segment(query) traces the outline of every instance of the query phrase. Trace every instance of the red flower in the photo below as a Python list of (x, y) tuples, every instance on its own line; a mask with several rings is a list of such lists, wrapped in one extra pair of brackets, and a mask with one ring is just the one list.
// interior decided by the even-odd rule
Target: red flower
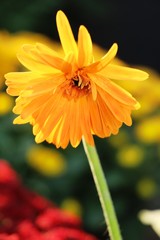
[(3, 183), (7, 184), (7, 183), (11, 185), (18, 185), (19, 183), (19, 179), (15, 171), (10, 167), (9, 163), (3, 160), (0, 160), (0, 184), (4, 184)]
[(42, 229), (45, 230), (47, 230), (52, 229), (56, 227), (63, 226), (77, 228), (80, 226), (81, 226), (81, 220), (77, 217), (73, 215), (67, 213), (57, 208), (51, 208), (49, 209), (48, 209), (37, 217), (36, 222), (37, 226)]
[(54, 239), (55, 240), (96, 240), (98, 239), (94, 237), (88, 234), (87, 234), (81, 230), (79, 229), (74, 229), (63, 227), (59, 227), (44, 234), (44, 240), (51, 240), (53, 239), (52, 236), (54, 236)]
[(1, 233), (3, 234), (0, 234), (0, 240), (20, 240), (19, 236), (17, 234), (13, 234), (9, 235), (4, 233), (5, 234)]
[(81, 229), (81, 220), (76, 216), (67, 213), (62, 210), (57, 208), (54, 204), (49, 201), (41, 196), (26, 189), (22, 186), (19, 178), (14, 170), (10, 166), (6, 161), (2, 160), (0, 162), (0, 240), (96, 240), (97, 238), (85, 232)]

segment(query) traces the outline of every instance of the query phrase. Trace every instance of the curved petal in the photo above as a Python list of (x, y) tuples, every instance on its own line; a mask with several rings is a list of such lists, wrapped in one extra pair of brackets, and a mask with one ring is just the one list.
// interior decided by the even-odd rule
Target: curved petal
[(65, 59), (60, 58), (58, 54), (56, 52), (44, 45), (39, 43), (37, 43), (36, 46), (36, 48), (39, 54), (43, 59), (45, 61), (52, 66), (66, 73), (66, 72), (70, 72), (71, 70), (71, 64), (64, 60)]
[[(18, 55), (19, 60), (21, 61), (24, 66), (26, 63), (26, 59), (25, 61), (24, 56), (29, 57), (27, 58), (34, 61), (31, 63), (33, 66), (37, 63), (45, 65), (49, 68), (51, 68), (52, 73), (53, 72), (57, 70), (59, 70), (63, 72), (67, 72), (67, 70), (70, 71), (71, 67), (71, 65), (67, 62), (58, 56), (58, 54), (51, 49), (42, 44), (37, 43), (35, 46), (30, 44), (27, 44), (23, 45), (21, 51)], [(31, 70), (32, 70), (30, 66), (26, 65), (27, 68)]]
[(55, 127), (53, 131), (52, 131), (50, 135), (46, 140), (50, 143), (51, 143), (55, 144), (57, 148), (62, 147), (62, 148), (66, 148), (69, 143), (69, 127), (68, 123), (66, 119), (66, 114), (65, 116), (61, 118), (61, 119)]
[(70, 125), (70, 132), (69, 130), (70, 138), (70, 142), (73, 147), (77, 147), (77, 146), (80, 142), (82, 138), (81, 127), (80, 129), (81, 121), (81, 117), (80, 106), (80, 102), (79, 100), (75, 101), (74, 100), (70, 101), (70, 107), (69, 111), (71, 114), (70, 118), (70, 122), (73, 122)]
[[(64, 106), (64, 101), (62, 101), (61, 95), (54, 94), (48, 100), (37, 113), (33, 114), (33, 117), (35, 120), (36, 125), (34, 126), (33, 131), (34, 135), (38, 135), (36, 137), (36, 141), (39, 142), (41, 142), (48, 138), (55, 129), (57, 125), (61, 119), (63, 114), (62, 114)], [(43, 133), (43, 137), (42, 139), (42, 134), (40, 133)], [(59, 106), (59, 107), (56, 106), (60, 105)], [(54, 111), (54, 115), (53, 113)]]
[(22, 119), (21, 116), (19, 116), (15, 118), (13, 122), (13, 124), (23, 124), (30, 123), (31, 122), (31, 118), (26, 119)]
[(114, 43), (107, 53), (99, 60), (90, 65), (91, 66), (86, 67), (86, 71), (88, 72), (92, 72), (93, 73), (98, 72), (105, 68), (113, 59), (116, 55), (117, 54), (118, 46), (116, 43)]
[[(36, 124), (34, 127), (34, 133), (36, 136), (36, 142), (41, 142), (45, 140), (46, 140), (50, 143), (54, 143), (57, 147), (61, 147), (65, 148), (68, 144), (70, 140), (73, 147), (77, 146), (81, 140), (82, 136), (80, 125), (81, 120), (80, 116), (81, 116), (79, 109), (80, 104), (78, 100), (76, 101), (72, 100), (67, 102), (65, 97), (64, 99), (61, 95), (56, 95), (51, 99), (50, 99), (45, 103), (37, 116), (35, 116), (34, 115)], [(59, 107), (57, 107), (58, 102), (59, 103)], [(65, 109), (65, 111), (62, 110)]]
[(65, 112), (64, 110), (62, 114), (61, 112), (61, 117), (59, 121), (56, 126), (54, 126), (52, 131), (51, 131), (49, 135), (46, 139), (49, 143), (51, 143), (55, 144), (57, 148), (61, 147), (65, 149), (68, 144), (70, 139), (69, 129), (70, 131), (70, 125), (72, 117), (72, 115), (69, 102), (68, 101), (64, 101), (65, 105), (64, 104)]
[(78, 36), (78, 64), (79, 68), (81, 68), (88, 65), (93, 61), (92, 48), (92, 41), (89, 33), (85, 27), (84, 26), (80, 26)]
[(97, 90), (95, 82), (91, 80), (90, 82), (91, 86), (92, 95), (94, 102), (96, 100), (97, 96)]
[(131, 110), (133, 110), (133, 108), (123, 104), (119, 102), (114, 98), (107, 93), (105, 92), (101, 89), (99, 89), (99, 93), (101, 97), (112, 113), (117, 120), (121, 122), (124, 122), (126, 125), (131, 126), (132, 122), (130, 114), (131, 114)]
[(104, 133), (103, 124), (101, 120), (101, 118), (99, 110), (97, 103), (97, 101), (93, 101), (92, 97), (88, 98), (89, 107), (89, 111), (91, 124), (91, 128), (94, 134), (99, 135), (97, 136), (105, 137)]
[(100, 115), (103, 126), (103, 130), (106, 138), (107, 137), (111, 135), (111, 134), (115, 134), (114, 135), (118, 133), (120, 127), (122, 126), (122, 122), (120, 122), (120, 121), (116, 119), (108, 107), (100, 95), (101, 94), (98, 94), (97, 103), (99, 110)]
[(35, 81), (30, 83), (24, 90), (20, 95), (23, 97), (34, 98), (40, 95), (44, 94), (48, 92), (48, 94), (53, 94), (60, 85), (64, 83), (66, 79), (65, 78), (62, 74), (54, 74), (54, 75), (47, 77), (42, 78), (44, 79), (35, 79)]
[[(39, 111), (44, 107), (42, 106), (46, 106), (46, 102), (48, 102), (50, 98), (49, 94), (44, 94), (46, 95), (41, 95), (36, 98), (32, 100), (26, 99), (26, 103), (27, 102), (21, 111), (20, 116), (21, 114), (22, 119), (24, 119), (28, 118), (28, 117), (33, 115), (37, 110)], [(17, 111), (17, 109), (14, 109), (15, 114)]]
[(74, 38), (69, 22), (67, 18), (63, 12), (58, 10), (56, 18), (57, 23), (57, 27), (59, 35), (63, 49), (66, 55), (67, 54), (71, 52), (74, 52), (77, 57), (77, 45)]
[(13, 73), (9, 73), (5, 75), (6, 79), (6, 85), (8, 86), (7, 91), (10, 95), (16, 96), (20, 94), (22, 95), (21, 91), (25, 90), (25, 94), (24, 92), (23, 95), (24, 98), (24, 94), (28, 95), (27, 92), (28, 90), (28, 92), (32, 90), (32, 92), (31, 97), (32, 97), (37, 94), (37, 96), (40, 92), (44, 92), (43, 93), (49, 90), (52, 91), (65, 81), (65, 78), (63, 73), (43, 75), (37, 73), (31, 72), (17, 72)]
[(91, 125), (92, 133), (102, 138), (110, 136), (111, 133), (116, 134), (117, 134), (119, 127), (123, 124), (115, 118), (109, 109), (104, 101), (101, 97), (99, 93), (97, 96), (97, 101), (93, 101), (92, 97), (88, 99), (90, 108), (89, 107)]
[(90, 98), (88, 97), (84, 97), (80, 98), (80, 100), (79, 109), (81, 117), (81, 122), (80, 126), (82, 134), (87, 142), (89, 144), (93, 146), (94, 144), (94, 142), (91, 130), (92, 129), (91, 126), (91, 122), (90, 117), (91, 119), (90, 112), (90, 107), (91, 107), (88, 100)]
[[(64, 98), (62, 101), (64, 104), (65, 111), (60, 111), (61, 113), (61, 119), (58, 121), (48, 137), (46, 139), (48, 142), (53, 143), (58, 147), (62, 147), (64, 148), (68, 145), (69, 141), (73, 147), (77, 147), (80, 142), (82, 138), (82, 134), (83, 134), (86, 140), (92, 145), (93, 145), (93, 138), (92, 136), (90, 127), (88, 125), (90, 121), (89, 111), (88, 110), (88, 114), (84, 113), (84, 107), (82, 103), (84, 100), (86, 104), (85, 98), (76, 101), (72, 100), (67, 102)], [(44, 135), (46, 135), (46, 131), (43, 128), (42, 133), (44, 130)]]
[(114, 80), (127, 80), (142, 81), (147, 79), (149, 75), (145, 72), (141, 70), (133, 68), (123, 66), (113, 65), (114, 64), (110, 64), (106, 66), (107, 67), (101, 70), (103, 71), (100, 71), (100, 74)]
[(139, 104), (136, 100), (136, 99), (132, 97), (132, 95), (121, 87), (119, 86), (115, 83), (110, 80), (105, 78), (106, 77), (99, 75), (101, 74), (89, 74), (90, 77), (95, 83), (97, 85), (112, 96), (112, 97), (116, 99), (120, 102), (124, 104), (134, 106), (135, 109), (138, 109), (140, 105)]
[[(37, 55), (38, 56), (34, 56), (36, 55), (30, 52), (28, 53), (29, 49), (28, 51), (29, 46), (24, 45), (21, 49), (17, 55), (18, 60), (22, 63), (22, 65), (26, 67), (28, 69), (35, 72), (40, 73), (54, 73), (58, 71), (58, 70), (54, 68)], [(33, 50), (33, 45), (32, 48)]]
[(13, 96), (18, 96), (23, 89), (28, 85), (30, 81), (34, 81), (35, 79), (44, 78), (39, 76), (41, 75), (37, 74), (39, 73), (27, 72), (13, 72), (5, 74), (6, 82), (5, 82), (8, 87), (6, 92)]

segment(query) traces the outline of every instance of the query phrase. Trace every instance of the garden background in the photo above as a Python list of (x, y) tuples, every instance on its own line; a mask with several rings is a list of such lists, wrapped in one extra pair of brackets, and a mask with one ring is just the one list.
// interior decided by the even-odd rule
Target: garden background
[(131, 81), (122, 85), (133, 94), (141, 104), (142, 108), (133, 114), (133, 127), (123, 126), (117, 136), (112, 136), (107, 139), (99, 139), (95, 136), (95, 140), (105, 174), (108, 181), (124, 239), (156, 240), (157, 236), (150, 227), (143, 225), (138, 218), (138, 214), (141, 209), (160, 209), (160, 108), (160, 77), (158, 72), (160, 68), (159, 56), (160, 52), (160, 35), (159, 31), (160, 15), (160, 0), (136, 0), (132, 1), (122, 0), (89, 0), (85, 1), (61, 0), (1, 0), (0, 7), (0, 84), (1, 88), (0, 95), (0, 158), (8, 161), (21, 177), (24, 185), (30, 189), (48, 198), (62, 208), (81, 216), (86, 230), (102, 239), (106, 239), (106, 232), (104, 220), (94, 184), (86, 157), (81, 144), (76, 150), (70, 146), (64, 150), (55, 148), (55, 146), (44, 143), (37, 145), (34, 141), (31, 127), (27, 125), (13, 125), (12, 122), (15, 116), (11, 111), (15, 100), (5, 93), (4, 74), (11, 71), (23, 70), (16, 58), (16, 53), (22, 44), (27, 43), (42, 42), (59, 51), (58, 36), (55, 20), (56, 12), (60, 9), (64, 11), (70, 22), (76, 37), (79, 25), (83, 24), (87, 27), (95, 44), (95, 55), (100, 56), (115, 42), (119, 44), (118, 58), (125, 64), (138, 67), (145, 70), (150, 74), (150, 79), (133, 85)]

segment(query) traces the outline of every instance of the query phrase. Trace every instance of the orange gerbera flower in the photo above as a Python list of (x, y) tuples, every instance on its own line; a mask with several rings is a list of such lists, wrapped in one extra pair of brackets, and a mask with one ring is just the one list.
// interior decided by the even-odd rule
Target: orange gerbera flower
[(90, 35), (84, 26), (80, 26), (78, 36), (78, 44), (75, 40), (69, 23), (65, 15), (62, 11), (58, 11), (57, 16), (57, 26), (61, 42), (64, 52), (64, 57), (62, 58), (54, 51), (44, 45), (38, 43), (35, 45), (24, 45), (18, 55), (19, 61), (31, 71), (25, 72), (6, 73), (6, 83), (8, 87), (7, 91), (10, 95), (19, 96), (16, 101), (16, 105), (13, 110), (18, 116), (13, 123), (22, 124), (28, 122), (33, 125), (33, 132), (36, 136), (35, 141), (39, 143), (45, 140), (56, 145), (58, 147), (66, 148), (69, 142), (75, 147), (79, 144), (83, 136), (90, 145), (94, 145), (93, 134), (103, 138), (117, 133), (123, 122), (130, 126), (132, 122), (130, 115), (132, 110), (139, 108), (139, 104), (128, 92), (109, 79), (116, 80), (143, 80), (147, 78), (148, 74), (140, 70), (111, 64), (117, 52), (117, 43), (113, 45), (103, 58), (95, 62), (92, 50), (92, 43)]

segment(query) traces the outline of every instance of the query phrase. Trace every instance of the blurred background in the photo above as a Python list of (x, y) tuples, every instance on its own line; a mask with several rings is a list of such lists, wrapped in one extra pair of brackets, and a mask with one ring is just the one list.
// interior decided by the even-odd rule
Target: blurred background
[(24, 71), (16, 59), (16, 53), (22, 44), (40, 42), (48, 45), (60, 52), (59, 40), (55, 22), (56, 11), (60, 9), (65, 12), (71, 24), (76, 37), (79, 25), (84, 24), (88, 29), (95, 44), (95, 53), (97, 57), (102, 56), (109, 47), (115, 42), (119, 44), (118, 59), (124, 64), (138, 67), (145, 70), (150, 74), (150, 78), (144, 82), (135, 83), (131, 82), (123, 83), (123, 87), (131, 92), (141, 104), (141, 109), (133, 113), (133, 127), (123, 126), (117, 136), (113, 136), (107, 139), (99, 139), (95, 137), (97, 147), (105, 174), (108, 181), (124, 239), (133, 240), (137, 239), (146, 240), (154, 240), (159, 239), (150, 227), (143, 225), (138, 218), (138, 214), (141, 209), (160, 209), (160, 92), (160, 63), (159, 59), (160, 49), (160, 34), (159, 30), (160, 16), (160, 0), (136, 0), (132, 1), (122, 0), (83, 0), (79, 1), (67, 0), (15, 0), (1, 0), (0, 9), (0, 133), (0, 158), (8, 160), (21, 177), (25, 186), (49, 199), (65, 210), (75, 213), (83, 219), (84, 228), (101, 239), (106, 239), (108, 235), (106, 230), (103, 216), (87, 160), (81, 145), (75, 149), (69, 146), (66, 150), (57, 149), (53, 146), (44, 143), (37, 145), (34, 141), (31, 127), (27, 125), (18, 126), (11, 123), (15, 117), (12, 111), (15, 100), (5, 93), (4, 74), (11, 71)]

